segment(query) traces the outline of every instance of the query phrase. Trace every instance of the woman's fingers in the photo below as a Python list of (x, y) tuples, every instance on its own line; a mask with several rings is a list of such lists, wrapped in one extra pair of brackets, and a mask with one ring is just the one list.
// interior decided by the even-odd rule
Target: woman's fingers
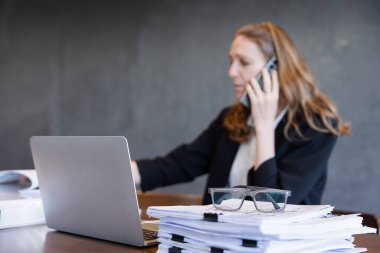
[(250, 98), (253, 103), (253, 104), (258, 101), (261, 101), (266, 100), (272, 98), (278, 98), (279, 96), (279, 84), (278, 75), (276, 70), (272, 70), (270, 74), (265, 68), (262, 72), (263, 87), (261, 88), (259, 84), (255, 78), (251, 79), (249, 83), (247, 84), (246, 89)]
[(271, 92), (273, 88), (272, 85), (272, 81), (267, 69), (264, 68), (262, 71), (263, 83), (263, 90), (265, 93), (269, 93)]
[(274, 69), (271, 73), (272, 85), (272, 90), (275, 96), (278, 97), (279, 97), (279, 87), (278, 72), (275, 70)]
[(251, 103), (252, 106), (252, 101), (256, 101), (257, 99), (257, 97), (253, 89), (253, 85), (252, 87), (251, 83), (248, 83), (246, 86), (246, 90), (250, 99)]
[(262, 73), (262, 77), (263, 85), (261, 88), (258, 82), (255, 78), (251, 79), (248, 85), (247, 84), (247, 88), (250, 86), (256, 97), (260, 99), (261, 98), (263, 98), (265, 92), (267, 94), (271, 93), (272, 89), (272, 83), (271, 78), (267, 70), (263, 68)]
[(263, 95), (263, 91), (262, 86), (261, 88), (258, 82), (254, 77), (253, 79), (251, 79), (250, 83), (252, 88), (256, 95), (256, 96), (261, 97)]

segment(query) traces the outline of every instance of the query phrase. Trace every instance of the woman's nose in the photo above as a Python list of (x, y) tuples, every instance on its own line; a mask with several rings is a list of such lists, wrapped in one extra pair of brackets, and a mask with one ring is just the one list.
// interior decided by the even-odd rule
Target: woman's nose
[(238, 76), (238, 67), (236, 63), (232, 62), (229, 68), (228, 73), (231, 79), (232, 78)]

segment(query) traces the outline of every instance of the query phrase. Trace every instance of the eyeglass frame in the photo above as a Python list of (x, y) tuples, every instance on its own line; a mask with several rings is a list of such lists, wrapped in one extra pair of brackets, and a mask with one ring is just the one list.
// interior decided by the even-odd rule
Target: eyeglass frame
[[(236, 211), (240, 210), (243, 204), (246, 197), (250, 196), (252, 199), (255, 207), (257, 211), (265, 213), (275, 213), (280, 212), (284, 210), (287, 203), (287, 199), (291, 196), (291, 191), (289, 190), (276, 189), (263, 187), (254, 186), (236, 185), (238, 186), (234, 186), (231, 188), (211, 188), (213, 187), (208, 188), (208, 192), (210, 193), (213, 205), (215, 208), (224, 211)], [(218, 207), (214, 200), (214, 193), (217, 192), (226, 192), (227, 189), (227, 191), (236, 192), (241, 192), (244, 194), (241, 200), (241, 202), (238, 208), (231, 210), (226, 210), (222, 208)], [(271, 192), (284, 193), (285, 195), (285, 199), (283, 207), (278, 209), (277, 210), (276, 205), (279, 207), (277, 203), (274, 201), (270, 195), (268, 195), (274, 207), (274, 210), (270, 211), (265, 211), (258, 208), (256, 203), (255, 196), (256, 194), (261, 193), (265, 193), (267, 192)]]

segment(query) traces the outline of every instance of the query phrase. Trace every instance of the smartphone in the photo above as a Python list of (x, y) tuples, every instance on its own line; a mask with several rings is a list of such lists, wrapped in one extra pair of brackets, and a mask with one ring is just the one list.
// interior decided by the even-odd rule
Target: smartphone
[[(276, 57), (272, 56), (265, 65), (265, 66), (263, 67), (267, 69), (270, 74), (271, 72), (271, 71), (279, 69), (278, 68), (278, 63)], [(250, 100), (247, 92), (244, 92), (240, 99), (240, 102), (247, 107), (250, 108)], [(256, 77), (256, 79), (261, 89), (263, 89), (263, 80), (262, 76), (261, 71), (260, 72)]]

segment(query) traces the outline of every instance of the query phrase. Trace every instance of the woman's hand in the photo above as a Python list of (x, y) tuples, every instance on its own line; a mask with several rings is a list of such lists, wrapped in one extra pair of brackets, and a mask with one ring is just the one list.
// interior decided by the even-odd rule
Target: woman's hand
[(134, 179), (135, 185), (139, 186), (141, 183), (141, 177), (140, 173), (138, 169), (138, 165), (137, 165), (136, 161), (132, 160), (131, 163), (132, 174)]
[(265, 68), (262, 72), (263, 78), (263, 91), (259, 86), (259, 85), (255, 79), (250, 80), (252, 81), (247, 86), (247, 91), (250, 98), (251, 106), (251, 111), (254, 121), (256, 140), (256, 158), (254, 170), (257, 170), (262, 163), (275, 156), (274, 124), (278, 109), (279, 93), (279, 84), (277, 71), (273, 71), (270, 76), (267, 70)]
[(277, 71), (272, 71), (270, 76), (267, 70), (263, 69), (262, 73), (263, 79), (263, 91), (260, 87), (258, 83), (255, 78), (250, 81), (246, 88), (250, 98), (251, 106), (251, 111), (254, 121), (256, 131), (269, 128), (273, 129), (273, 125), (275, 120), (278, 108), (279, 92), (279, 87), (278, 76)]

